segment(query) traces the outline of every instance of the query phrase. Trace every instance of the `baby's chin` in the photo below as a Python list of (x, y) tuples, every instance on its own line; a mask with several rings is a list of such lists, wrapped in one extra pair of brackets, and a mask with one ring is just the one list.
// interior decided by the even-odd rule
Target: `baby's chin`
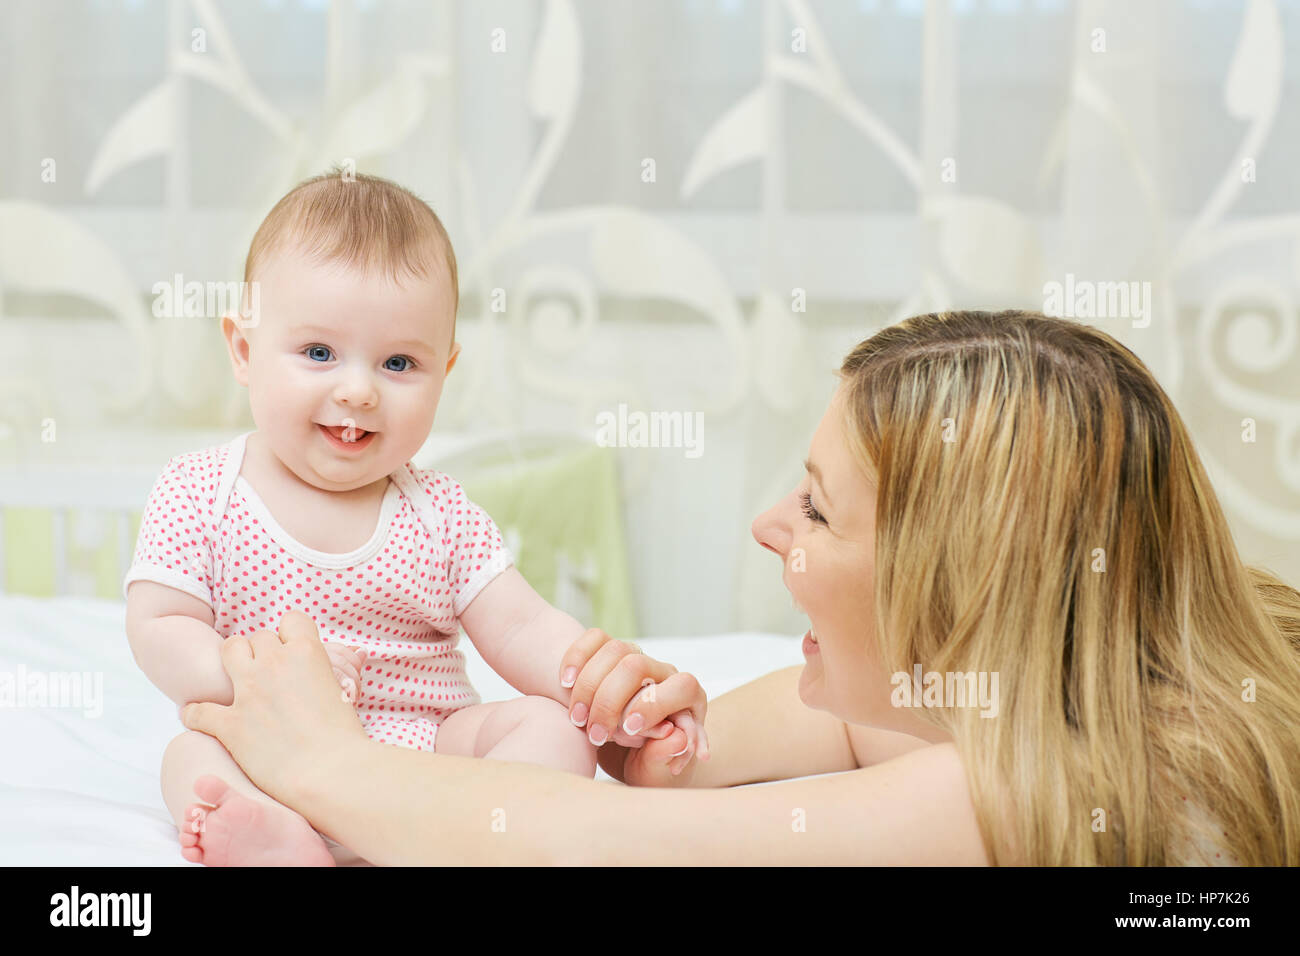
[(301, 481), (320, 490), (338, 493), (346, 492), (367, 486), (388, 475), (399, 466), (387, 467), (386, 462), (371, 459), (362, 467), (350, 462), (310, 454), (291, 468)]

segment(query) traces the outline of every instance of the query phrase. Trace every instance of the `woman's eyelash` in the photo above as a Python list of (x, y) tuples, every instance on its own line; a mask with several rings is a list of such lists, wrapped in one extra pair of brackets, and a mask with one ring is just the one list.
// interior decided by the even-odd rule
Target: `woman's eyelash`
[(825, 519), (812, 505), (810, 492), (803, 492), (800, 496), (803, 513), (812, 521), (820, 523), (825, 523)]

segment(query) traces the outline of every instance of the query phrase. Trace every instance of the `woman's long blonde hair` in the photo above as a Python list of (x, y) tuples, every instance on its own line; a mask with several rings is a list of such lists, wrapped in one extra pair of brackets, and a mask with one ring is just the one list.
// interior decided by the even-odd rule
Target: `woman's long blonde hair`
[(876, 487), (876, 638), (887, 672), (998, 672), (999, 712), (988, 719), (975, 707), (925, 708), (916, 712), (951, 734), (964, 760), (984, 843), (993, 863), (1170, 865), (1200, 861), (1188, 839), (1198, 836), (1240, 865), (1300, 864), (1300, 594), (1267, 572), (1244, 566), (1188, 432), (1163, 390), (1135, 354), (1098, 329), (1029, 312), (953, 312), (915, 316), (881, 331), (852, 350), (839, 372), (847, 396), (845, 435)]

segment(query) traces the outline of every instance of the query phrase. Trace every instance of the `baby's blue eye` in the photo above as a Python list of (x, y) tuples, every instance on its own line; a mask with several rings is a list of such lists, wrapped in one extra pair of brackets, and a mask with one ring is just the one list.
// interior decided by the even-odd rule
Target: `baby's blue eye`
[[(392, 356), (387, 361), (385, 366), (389, 371), (400, 372), (405, 371), (410, 364), (410, 360), (403, 356)], [(399, 368), (393, 368), (388, 364), (395, 360), (404, 364)]]
[[(327, 347), (316, 345), (303, 350), (315, 361), (327, 361), (330, 351)], [(318, 353), (325, 353), (324, 356), (318, 357)]]

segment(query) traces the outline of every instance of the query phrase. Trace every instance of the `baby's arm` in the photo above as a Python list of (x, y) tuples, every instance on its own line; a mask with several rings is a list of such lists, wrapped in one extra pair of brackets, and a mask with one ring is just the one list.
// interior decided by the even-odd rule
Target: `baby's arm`
[(576, 619), (552, 606), (535, 592), (515, 567), (509, 567), (486, 585), (463, 612), (460, 621), (470, 639), (489, 666), (517, 690), (524, 694), (548, 697), (568, 706), (571, 692), (560, 684), (560, 666), (567, 649), (587, 631)]
[(222, 637), (214, 628), (214, 615), (211, 607), (199, 599), (177, 589), (151, 581), (137, 580), (129, 585), (127, 596), (126, 631), (136, 662), (145, 674), (161, 691), (178, 704), (206, 701), (227, 705), (233, 701), (233, 686), (221, 660)]

